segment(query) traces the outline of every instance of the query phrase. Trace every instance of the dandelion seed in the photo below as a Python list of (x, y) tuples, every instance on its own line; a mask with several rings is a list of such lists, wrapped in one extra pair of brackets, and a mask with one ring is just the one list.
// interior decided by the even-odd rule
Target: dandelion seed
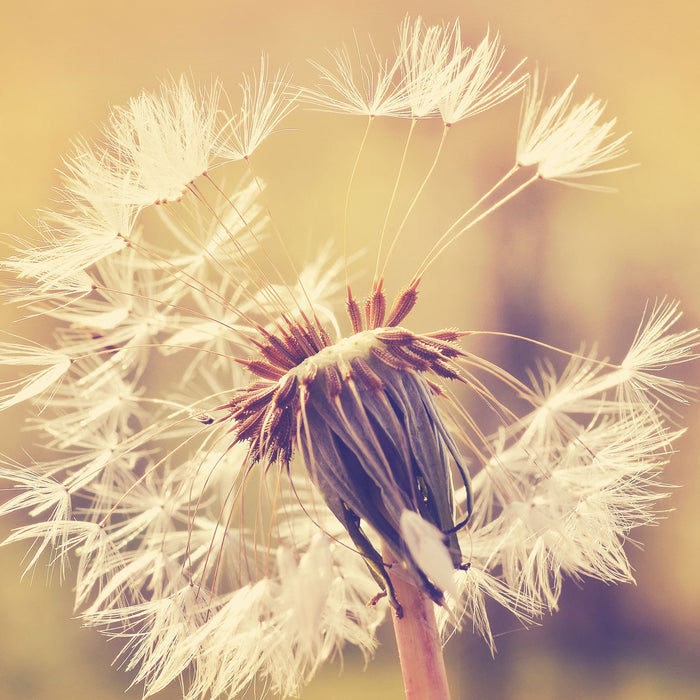
[(543, 108), (544, 97), (540, 84), (539, 72), (535, 71), (527, 88), (521, 113), (521, 120), (517, 146), (517, 163), (522, 166), (537, 166), (538, 175), (543, 178), (572, 184), (572, 180), (625, 169), (632, 166), (621, 166), (600, 169), (600, 166), (623, 155), (627, 150), (625, 144), (628, 134), (615, 138), (611, 136), (616, 119), (600, 123), (605, 105), (590, 95), (585, 101), (571, 106), (575, 79), (560, 96), (551, 100), (548, 106)]
[(500, 45), (500, 38), (497, 34), (492, 40), (488, 33), (475, 49), (462, 50), (458, 23), (455, 23), (453, 34), (453, 50), (454, 58), (451, 63), (450, 77), (446, 93), (437, 105), (444, 123), (451, 125), (496, 106), (521, 90), (526, 81), (526, 76), (516, 78), (512, 77), (523, 62), (503, 78), (496, 70), (505, 51)]
[(45, 367), (32, 374), (27, 376), (22, 379), (4, 383), (0, 385), (3, 397), (0, 401), (0, 408), (5, 409), (20, 403), (28, 399), (40, 396), (55, 388), (63, 379), (71, 366), (71, 358), (64, 353), (32, 345), (1, 343), (0, 348), (0, 364), (11, 366), (30, 366)]
[(425, 25), (422, 18), (411, 19), (408, 15), (399, 27), (400, 36), (398, 52), (408, 107), (412, 118), (423, 118), (437, 113), (439, 102), (445, 97), (453, 77), (453, 66), (462, 60), (461, 44), (453, 38), (459, 30), (458, 22), (452, 26)]
[(218, 105), (221, 87), (217, 82), (208, 90), (197, 94), (184, 76), (176, 83), (162, 85), (159, 98), (145, 93), (132, 100), (128, 107), (114, 110), (110, 119), (107, 156), (133, 172), (142, 195), (139, 199), (145, 204), (175, 200), (185, 193), (188, 183), (207, 171), (211, 164), (213, 152), (220, 130)]
[[(78, 141), (65, 169), (60, 207), (42, 215), (39, 244), (25, 246), (3, 266), (21, 279), (8, 298), (56, 326), (50, 348), (12, 338), (0, 345), (0, 364), (25, 374), (0, 385), (0, 409), (26, 403), (33, 455), (26, 465), (2, 460), (0, 477), (14, 488), (0, 515), (24, 512), (31, 521), (13, 533), (6, 543), (29, 542), (28, 570), (47, 556), (63, 575), (74, 560), (75, 604), (84, 621), (123, 643), (120, 661), (149, 696), (180, 679), (186, 699), (237, 695), (255, 683), (291, 696), (347, 643), (369, 655), (376, 649), (376, 629), (391, 611), (407, 682), (446, 698), (439, 635), (469, 625), (495, 647), (486, 607), (491, 600), (526, 625), (557, 605), (565, 579), (633, 580), (623, 545), (634, 527), (653, 522), (663, 488), (657, 480), (680, 432), (666, 416), (686, 395), (680, 382), (662, 372), (695, 356), (699, 331), (677, 331), (678, 305), (664, 301), (644, 316), (627, 357), (617, 364), (580, 351), (560, 373), (546, 357), (527, 384), (470, 351), (470, 332), (447, 328), (419, 333), (409, 327), (423, 277), (450, 243), (537, 180), (587, 177), (624, 150), (623, 139), (611, 139), (612, 122), (598, 124), (602, 108), (592, 99), (571, 108), (572, 86), (543, 110), (536, 75), (521, 120), (517, 165), (447, 230), (433, 232), (417, 272), (391, 300), (385, 275), (414, 206), (436, 169), (450, 124), (495, 106), (519, 90), (523, 79), (496, 73), (502, 54), (497, 34), (474, 49), (462, 45), (458, 24), (433, 26), (407, 17), (394, 58), (361, 61), (358, 74), (345, 50), (332, 54), (333, 68), (319, 68), (321, 84), (304, 90), (304, 100), (329, 112), (412, 117), (411, 135), (422, 118), (442, 116), (444, 135), (397, 227), (391, 225), (411, 137), (406, 142), (376, 249), (373, 279), (364, 298), (356, 298), (352, 256), (324, 248), (314, 260), (287, 273), (277, 254), (287, 235), (267, 198), (264, 180), (253, 168), (251, 153), (290, 116), (298, 99), (284, 74), (270, 75), (266, 56), (256, 77), (243, 80), (243, 108), (231, 118), (220, 85), (201, 91), (183, 77), (112, 111), (101, 146)], [(538, 173), (490, 205), (483, 204), (520, 166), (536, 165)], [(349, 233), (352, 183), (368, 142), (364, 139), (350, 171), (343, 227)]]
[[(37, 233), (43, 238), (39, 245), (28, 248), (23, 245), (21, 254), (2, 262), (2, 268), (16, 275), (21, 279), (31, 280), (35, 298), (40, 289), (50, 293), (63, 292), (68, 295), (81, 295), (91, 292), (91, 280), (85, 269), (127, 246), (126, 239), (132, 231), (139, 209), (134, 205), (110, 194), (99, 191), (100, 182), (98, 173), (93, 180), (94, 192), (82, 192), (83, 182), (78, 186), (67, 181), (68, 190), (59, 190), (59, 194), (66, 203), (66, 211), (44, 213), (37, 226)], [(94, 153), (85, 158), (95, 164)], [(86, 179), (92, 179), (91, 175), (85, 174)], [(27, 301), (33, 298), (29, 293)], [(126, 185), (118, 191), (127, 189)]]
[(326, 67), (315, 61), (310, 62), (317, 70), (320, 77), (320, 87), (304, 89), (301, 95), (306, 102), (324, 111), (366, 116), (370, 118), (386, 116), (404, 116), (406, 108), (405, 96), (398, 77), (399, 57), (395, 58), (391, 61), (382, 58), (375, 52), (364, 65), (358, 55), (359, 66), (355, 67), (349, 50), (345, 47), (329, 53), (333, 68)]
[(294, 108), (295, 102), (286, 95), (289, 90), (289, 81), (284, 72), (278, 72), (272, 79), (269, 74), (268, 61), (264, 53), (261, 57), (259, 74), (252, 77), (245, 76), (242, 86), (243, 97), (241, 109), (230, 122), (217, 147), (217, 153), (222, 159), (235, 161), (249, 158), (265, 139), (276, 130), (278, 126)]

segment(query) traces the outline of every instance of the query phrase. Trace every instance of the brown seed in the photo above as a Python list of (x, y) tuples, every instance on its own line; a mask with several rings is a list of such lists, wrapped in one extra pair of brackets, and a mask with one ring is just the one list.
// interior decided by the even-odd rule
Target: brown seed
[(381, 391), (383, 388), (383, 383), (380, 377), (374, 372), (366, 361), (360, 357), (356, 357), (351, 360), (352, 367), (355, 372), (357, 377), (366, 389), (375, 393)]
[(418, 293), (417, 289), (412, 287), (403, 290), (395, 300), (386, 323), (387, 326), (396, 326), (407, 316), (416, 304)]
[(348, 299), (346, 303), (348, 314), (350, 318), (354, 334), (361, 332), (364, 328), (362, 319), (362, 315), (358, 304), (348, 288)]

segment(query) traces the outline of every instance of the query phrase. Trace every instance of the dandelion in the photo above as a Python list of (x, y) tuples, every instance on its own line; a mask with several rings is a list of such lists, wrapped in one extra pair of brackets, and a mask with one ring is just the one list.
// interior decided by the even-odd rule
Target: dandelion
[[(525, 98), (516, 165), (445, 231), (431, 232), (423, 260), (393, 297), (387, 297), (385, 271), (444, 150), (446, 132), (457, 133), (466, 117), (493, 108), (520, 90), (525, 78), (496, 72), (503, 50), (488, 35), (476, 49), (462, 46), (458, 24), (433, 26), (409, 18), (401, 25), (395, 57), (373, 60), (354, 73), (346, 51), (334, 53), (332, 68), (321, 68), (321, 85), (290, 93), (284, 73), (272, 74), (264, 57), (258, 77), (244, 80), (242, 106), (232, 117), (219, 84), (201, 91), (187, 79), (174, 80), (112, 112), (99, 143), (77, 142), (63, 174), (61, 207), (42, 216), (39, 244), (26, 246), (2, 266), (19, 278), (7, 296), (56, 328), (50, 347), (16, 337), (0, 345), (0, 364), (26, 372), (0, 386), (0, 408), (25, 402), (35, 411), (26, 421), (33, 444), (26, 464), (3, 460), (0, 476), (14, 487), (0, 515), (25, 511), (31, 522), (12, 533), (7, 543), (30, 542), (29, 570), (47, 557), (63, 576), (75, 561), (75, 604), (85, 622), (122, 641), (120, 660), (148, 696), (181, 679), (185, 698), (234, 697), (255, 683), (291, 696), (347, 643), (371, 655), (382, 619), (392, 616), (409, 698), (448, 698), (440, 636), (469, 625), (493, 647), (487, 600), (508, 609), (523, 625), (556, 608), (564, 579), (633, 580), (623, 546), (632, 528), (655, 521), (659, 474), (679, 433), (666, 415), (686, 397), (681, 383), (661, 372), (692, 357), (699, 332), (676, 330), (678, 305), (663, 301), (646, 312), (628, 355), (618, 363), (575, 352), (561, 373), (547, 357), (526, 383), (470, 350), (471, 338), (483, 332), (441, 328), (417, 333), (409, 321), (423, 279), (439, 256), (484, 218), (538, 181), (589, 175), (623, 151), (623, 139), (611, 137), (612, 122), (598, 126), (599, 103), (570, 107), (572, 85), (543, 112), (536, 82)], [(255, 162), (255, 152), (293, 133), (277, 134), (300, 99), (330, 111), (364, 115), (369, 120), (345, 192), (344, 256), (325, 250), (304, 266), (297, 265)], [(357, 262), (348, 250), (355, 177), (375, 118), (413, 117), (377, 243), (373, 279), (364, 298), (356, 296)], [(397, 227), (389, 225), (415, 129), (429, 118), (443, 121), (443, 137)], [(514, 185), (509, 178), (534, 164), (538, 173)]]

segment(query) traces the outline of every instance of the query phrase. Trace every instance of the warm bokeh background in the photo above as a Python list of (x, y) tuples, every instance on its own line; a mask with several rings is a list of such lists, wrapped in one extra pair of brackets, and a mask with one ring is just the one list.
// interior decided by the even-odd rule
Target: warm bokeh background
[[(437, 315), (442, 323), (523, 332), (574, 350), (582, 339), (599, 339), (603, 353), (619, 358), (646, 300), (669, 296), (680, 298), (689, 324), (700, 324), (700, 231), (700, 139), (697, 126), (700, 109), (700, 5), (694, 0), (647, 2), (596, 0), (489, 0), (380, 3), (375, 0), (180, 2), (176, 0), (24, 2), (0, 0), (0, 231), (26, 236), (33, 209), (49, 205), (60, 159), (75, 134), (93, 135), (109, 104), (117, 104), (168, 75), (188, 71), (202, 81), (216, 75), (234, 93), (242, 70), (253, 69), (263, 48), (278, 66), (289, 61), (300, 81), (311, 74), (303, 59), (322, 56), (324, 49), (372, 33), (380, 46), (388, 46), (404, 13), (421, 13), (430, 21), (462, 19), (465, 38), (478, 41), (488, 26), (501, 31), (511, 58), (526, 55), (548, 68), (551, 84), (559, 88), (580, 73), (579, 96), (591, 91), (608, 100), (609, 114), (618, 116), (621, 131), (631, 131), (631, 158), (642, 166), (610, 178), (620, 191), (613, 195), (592, 194), (550, 184), (495, 219), (442, 263), (426, 291), (418, 328)], [(644, 550), (631, 550), (639, 586), (610, 587), (598, 582), (566, 585), (559, 613), (529, 632), (514, 631), (503, 621), (496, 659), (468, 631), (450, 642), (446, 651), (456, 697), (517, 700), (583, 698), (651, 700), (700, 697), (700, 469), (700, 411), (695, 407), (684, 412), (689, 429), (668, 471), (668, 481), (681, 486), (669, 501), (675, 510), (656, 528), (637, 533)], [(46, 584), (40, 571), (33, 582), (19, 580), (20, 550), (0, 549), (0, 700), (139, 699), (139, 688), (123, 693), (128, 677), (108, 665), (115, 652), (101, 637), (71, 621), (70, 590)], [(491, 182), (513, 147), (517, 104), (475, 123), (476, 140), (453, 163), (456, 172), (436, 195), (453, 202), (463, 190), (479, 191), (479, 179)], [(349, 651), (340, 676), (338, 664), (324, 670), (305, 692), (304, 698), (402, 698), (391, 637), (386, 634), (376, 660), (363, 672), (361, 660)], [(289, 201), (301, 201), (297, 222), (305, 242), (326, 233), (315, 229), (318, 198), (289, 194)], [(1, 452), (19, 457), (16, 413), (3, 420)], [(288, 183), (322, 165), (299, 158), (289, 163)], [(357, 137), (353, 131), (351, 144), (330, 144), (348, 155)], [(0, 309), (2, 325), (11, 323), (11, 310)], [(176, 688), (161, 698), (179, 697)], [(689, 381), (700, 383), (698, 368)], [(507, 150), (494, 153), (496, 141)]]

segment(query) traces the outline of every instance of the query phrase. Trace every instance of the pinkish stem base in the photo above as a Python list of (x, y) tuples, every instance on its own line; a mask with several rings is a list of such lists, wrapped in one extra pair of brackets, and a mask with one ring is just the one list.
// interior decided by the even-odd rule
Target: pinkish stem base
[[(404, 576), (397, 565), (389, 573), (394, 586), (397, 599), (402, 608), (403, 616), (399, 618), (394, 610), (392, 614), (393, 623), (407, 700), (450, 700), (441, 642), (438, 634), (433, 601)], [(386, 549), (383, 555), (388, 564), (396, 564), (394, 559)]]

